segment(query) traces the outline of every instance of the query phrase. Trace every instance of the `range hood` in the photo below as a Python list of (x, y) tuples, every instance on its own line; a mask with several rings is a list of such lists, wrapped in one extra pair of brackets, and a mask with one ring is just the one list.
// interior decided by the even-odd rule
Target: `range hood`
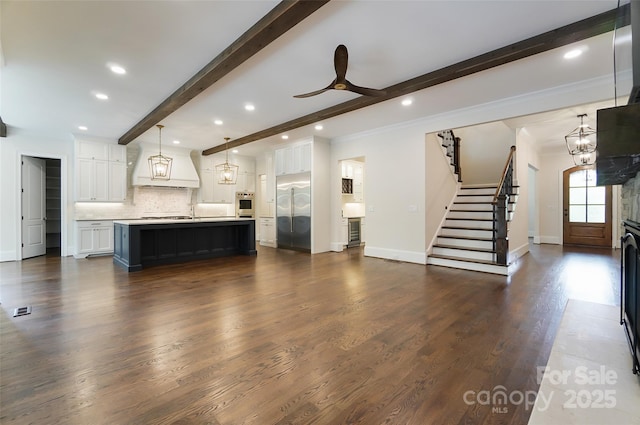
[(200, 187), (200, 181), (196, 170), (190, 155), (191, 151), (183, 148), (167, 147), (162, 148), (162, 154), (173, 158), (170, 180), (152, 180), (148, 160), (150, 156), (158, 154), (158, 144), (150, 144), (140, 143), (140, 152), (133, 171), (132, 178), (132, 186), (150, 186), (173, 187), (196, 188)]

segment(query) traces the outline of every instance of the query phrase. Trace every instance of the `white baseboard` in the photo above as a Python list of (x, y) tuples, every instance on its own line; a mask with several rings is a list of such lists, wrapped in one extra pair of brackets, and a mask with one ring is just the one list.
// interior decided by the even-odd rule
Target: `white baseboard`
[(535, 244), (539, 244), (541, 243), (540, 238), (540, 236), (533, 236), (533, 243)]
[(331, 242), (330, 247), (330, 251), (337, 252), (342, 252), (344, 249), (344, 244), (340, 242)]
[(421, 264), (426, 264), (427, 260), (426, 252), (420, 252), (397, 250), (376, 247), (372, 247), (367, 245), (365, 246), (364, 255), (366, 256), (387, 259), (400, 261)]
[(560, 245), (561, 241), (559, 237), (555, 236), (542, 236), (542, 234), (539, 238), (539, 243), (544, 244), (553, 244)]
[(516, 261), (516, 260), (524, 255), (529, 252), (529, 246), (528, 242), (515, 249), (509, 251), (509, 262), (510, 264)]
[(0, 262), (15, 261), (19, 260), (18, 259), (16, 255), (16, 251), (14, 250), (9, 250), (7, 251), (0, 251)]

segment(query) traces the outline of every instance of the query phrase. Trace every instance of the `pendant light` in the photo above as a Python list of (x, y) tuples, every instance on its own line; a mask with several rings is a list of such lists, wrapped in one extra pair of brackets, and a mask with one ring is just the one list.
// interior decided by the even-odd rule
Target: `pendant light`
[(216, 165), (215, 168), (218, 181), (218, 184), (224, 184), (231, 185), (236, 184), (239, 166), (238, 165), (230, 164), (228, 161), (228, 142), (230, 139), (229, 137), (225, 137), (225, 163)]
[(151, 180), (170, 180), (171, 171), (172, 165), (172, 158), (162, 155), (161, 148), (161, 133), (163, 126), (159, 124), (155, 126), (159, 129), (159, 154), (151, 156), (148, 159), (150, 170)]
[(596, 156), (595, 153), (597, 145), (595, 138), (596, 131), (583, 122), (587, 114), (581, 114), (576, 116), (580, 119), (580, 126), (575, 129), (565, 137), (566, 144), (568, 151), (572, 157), (575, 165), (590, 165), (595, 163)]

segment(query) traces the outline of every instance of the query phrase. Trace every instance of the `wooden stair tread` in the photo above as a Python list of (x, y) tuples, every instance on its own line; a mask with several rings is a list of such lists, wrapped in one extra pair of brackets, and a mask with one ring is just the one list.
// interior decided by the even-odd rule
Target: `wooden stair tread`
[(493, 242), (493, 238), (482, 238), (466, 236), (456, 236), (438, 235), (439, 238), (457, 239), (464, 240), (476, 241), (489, 242)]
[(491, 227), (490, 229), (484, 228), (471, 227), (459, 226), (442, 226), (442, 228), (447, 229), (469, 230), (473, 230), (486, 231), (492, 232), (494, 231)]
[(493, 219), (472, 218), (465, 218), (451, 217), (447, 217), (446, 220), (453, 220), (472, 221), (478, 221), (493, 222)]
[(474, 263), (502, 267), (509, 267), (507, 266), (502, 265), (495, 263), (497, 262), (487, 260), (471, 259), (464, 259), (462, 258), (443, 255), (435, 254), (430, 254), (429, 257), (455, 261)]
[(441, 244), (436, 244), (432, 246), (434, 247), (432, 248), (440, 248), (451, 249), (469, 251), (488, 253), (496, 254), (493, 250), (484, 248), (466, 247), (457, 246), (453, 245)]

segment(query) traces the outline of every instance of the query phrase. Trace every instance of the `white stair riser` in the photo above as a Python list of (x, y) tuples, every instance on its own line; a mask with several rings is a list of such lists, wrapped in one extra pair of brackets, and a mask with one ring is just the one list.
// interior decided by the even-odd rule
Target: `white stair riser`
[[(448, 218), (465, 219), (472, 219), (493, 220), (493, 212), (483, 211), (457, 211), (451, 210), (447, 216)], [(508, 212), (507, 220), (510, 221), (513, 219), (513, 211)]]
[(455, 257), (462, 259), (473, 259), (489, 261), (494, 261), (495, 254), (488, 252), (483, 252), (467, 250), (437, 247), (433, 247), (433, 254)]
[(458, 195), (455, 200), (455, 202), (476, 202), (491, 203), (493, 200), (493, 195), (482, 195), (466, 196), (462, 196)]
[(460, 269), (475, 271), (498, 274), (503, 275), (508, 275), (508, 267), (504, 266), (474, 263), (456, 260), (443, 259), (441, 258), (427, 257), (427, 264), (435, 265)]
[(485, 211), (481, 212), (475, 211), (456, 211), (450, 210), (446, 218), (459, 218), (474, 219), (478, 219), (493, 220), (493, 211)]
[(463, 220), (456, 220), (446, 219), (444, 225), (451, 227), (462, 227), (473, 228), (488, 229), (493, 230), (493, 221), (485, 221)]
[(489, 211), (493, 211), (493, 205), (490, 203), (462, 203), (454, 202), (451, 207), (452, 210), (472, 210)]
[[(496, 187), (490, 188), (472, 188), (462, 187), (459, 192), (459, 194), (472, 195), (489, 195), (494, 196), (496, 191)], [(519, 187), (515, 187), (517, 188), (513, 188), (513, 191), (511, 195), (519, 195)]]
[(495, 194), (496, 188), (468, 188), (462, 187), (459, 192), (459, 194), (472, 195), (489, 195), (493, 196)]
[(437, 245), (447, 245), (465, 248), (473, 248), (486, 249), (493, 250), (493, 241), (485, 241), (473, 239), (458, 239), (454, 237), (449, 237), (439, 236), (437, 239)]
[(445, 237), (452, 236), (450, 237), (462, 236), (482, 238), (493, 238), (493, 230), (478, 230), (456, 229), (442, 228), (439, 236), (443, 236)]

